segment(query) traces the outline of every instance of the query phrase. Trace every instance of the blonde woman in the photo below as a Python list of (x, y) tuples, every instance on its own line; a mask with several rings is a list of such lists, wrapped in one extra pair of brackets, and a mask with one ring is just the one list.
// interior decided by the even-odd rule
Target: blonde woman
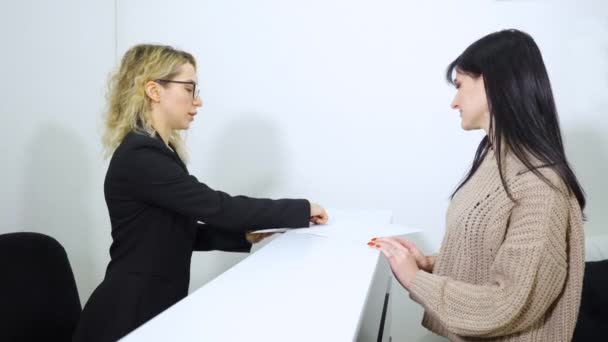
[(306, 227), (311, 222), (318, 224), (326, 223), (328, 218), (323, 208), (306, 200), (288, 199), (276, 200), (251, 198), (243, 196), (232, 197), (224, 192), (213, 190), (189, 174), (185, 164), (186, 154), (179, 130), (188, 130), (202, 102), (198, 95), (195, 58), (190, 54), (167, 46), (149, 45), (138, 45), (127, 51), (116, 74), (111, 78), (103, 144), (107, 152), (112, 156), (105, 179), (104, 190), (112, 227), (111, 259), (103, 281), (92, 294), (84, 309), (73, 341), (115, 341), (185, 297), (188, 292), (191, 256), (193, 251), (217, 250), (247, 252), (258, 239), (247, 231), (278, 227)]

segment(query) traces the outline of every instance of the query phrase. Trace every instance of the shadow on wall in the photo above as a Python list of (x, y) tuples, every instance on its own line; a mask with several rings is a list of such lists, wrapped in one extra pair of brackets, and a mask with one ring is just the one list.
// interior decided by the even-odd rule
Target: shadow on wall
[[(284, 170), (284, 151), (279, 131), (275, 124), (253, 113), (240, 116), (240, 118), (229, 123), (225, 126), (215, 142), (209, 156), (205, 177), (202, 181), (219, 190), (225, 191), (233, 195), (245, 195), (255, 197), (266, 197), (271, 196), (282, 182)], [(192, 260), (192, 273), (190, 291), (192, 292), (247, 257), (247, 253), (206, 252), (208, 253), (195, 253)], [(254, 246), (254, 252), (270, 240), (266, 240)]]
[(608, 181), (606, 178), (608, 174), (608, 140), (606, 137), (606, 131), (602, 132), (601, 128), (585, 126), (569, 128), (564, 133), (565, 146), (567, 155), (572, 166), (587, 195), (587, 206), (585, 212), (587, 216), (588, 220), (585, 225), (587, 234), (592, 235), (604, 233), (608, 227), (608, 187)]
[(26, 181), (23, 193), (23, 207), (21, 230), (26, 231), (34, 231), (49, 235), (61, 243), (67, 252), (78, 286), (82, 305), (85, 294), (96, 285), (94, 274), (94, 261), (91, 252), (93, 245), (93, 218), (87, 204), (90, 198), (91, 186), (97, 182), (91, 182), (92, 169), (90, 159), (87, 154), (84, 142), (78, 135), (59, 125), (51, 123), (42, 124), (24, 153), (28, 154), (25, 177)]

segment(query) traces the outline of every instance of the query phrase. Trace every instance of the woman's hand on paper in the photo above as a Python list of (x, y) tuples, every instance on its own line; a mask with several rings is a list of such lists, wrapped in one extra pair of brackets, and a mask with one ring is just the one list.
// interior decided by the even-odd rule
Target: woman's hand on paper
[(318, 225), (322, 224), (326, 224), (328, 221), (328, 215), (325, 209), (319, 205), (315, 203), (310, 202), (310, 222), (311, 222)]

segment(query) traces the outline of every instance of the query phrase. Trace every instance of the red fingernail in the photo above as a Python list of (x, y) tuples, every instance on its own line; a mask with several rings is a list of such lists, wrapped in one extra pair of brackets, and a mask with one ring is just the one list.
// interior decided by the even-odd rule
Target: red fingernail
[(379, 244), (374, 245), (378, 248), (379, 248), (382, 246)]
[(367, 245), (369, 246), (373, 246), (376, 245), (372, 242), (368, 242)]
[(371, 239), (371, 241), (375, 241), (378, 239), (375, 237)]

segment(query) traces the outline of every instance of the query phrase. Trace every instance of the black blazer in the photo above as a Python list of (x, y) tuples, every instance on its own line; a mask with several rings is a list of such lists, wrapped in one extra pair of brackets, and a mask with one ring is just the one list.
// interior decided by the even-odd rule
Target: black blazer
[[(187, 169), (176, 153), (169, 149), (159, 137), (151, 137), (145, 134), (130, 132), (112, 156), (105, 180), (105, 197), (110, 216), (113, 242), (110, 248), (111, 259), (103, 281), (92, 294), (83, 311), (73, 341), (115, 341), (186, 296), (188, 291), (192, 251), (223, 250), (228, 251), (249, 252), (251, 247), (245, 238), (245, 231), (279, 227), (308, 227), (310, 217), (310, 205), (308, 201), (287, 199), (277, 200), (251, 198), (243, 196), (232, 196), (220, 191), (213, 190), (189, 174)], [(197, 219), (207, 224), (196, 224)]]

